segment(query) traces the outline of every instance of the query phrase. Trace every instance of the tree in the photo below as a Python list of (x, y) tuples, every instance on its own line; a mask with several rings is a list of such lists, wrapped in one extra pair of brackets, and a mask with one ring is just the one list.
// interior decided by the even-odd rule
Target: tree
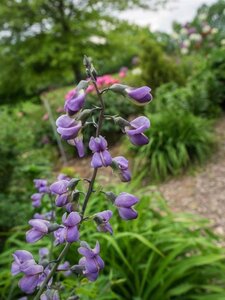
[[(116, 17), (111, 13), (121, 10), (137, 6), (145, 6), (149, 3), (153, 5), (159, 1), (153, 0), (130, 0), (128, 1), (122, 0), (14, 0), (2, 0), (0, 8), (0, 67), (1, 71), (0, 84), (0, 95), (7, 97), (20, 94), (33, 94), (44, 89), (52, 84), (59, 85), (74, 79), (78, 81), (81, 77), (81, 58), (84, 53), (89, 54), (92, 48), (101, 52), (104, 45), (100, 44), (96, 45), (96, 39), (103, 38), (107, 36), (108, 29), (112, 27)], [(92, 40), (94, 35), (95, 41)]]

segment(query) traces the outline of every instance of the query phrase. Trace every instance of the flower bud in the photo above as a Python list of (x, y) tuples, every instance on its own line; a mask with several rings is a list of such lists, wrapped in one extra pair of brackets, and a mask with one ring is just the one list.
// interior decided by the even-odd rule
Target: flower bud
[(125, 132), (125, 127), (129, 126), (130, 124), (129, 122), (121, 117), (114, 117), (113, 119), (116, 125), (118, 125), (122, 130), (123, 131)]
[(83, 272), (85, 269), (85, 267), (80, 265), (75, 265), (71, 267), (70, 270), (75, 273), (80, 275), (84, 273)]
[(76, 187), (80, 180), (81, 179), (76, 178), (72, 178), (74, 179), (71, 179), (68, 185), (68, 188), (72, 190), (73, 189)]
[(89, 84), (89, 82), (85, 80), (81, 80), (77, 86), (76, 89), (78, 91), (82, 90), (86, 90)]
[(57, 230), (61, 227), (59, 224), (55, 223), (51, 224), (48, 226), (48, 233), (53, 232)]
[(94, 109), (85, 109), (79, 113), (77, 117), (76, 116), (76, 120), (81, 121), (83, 125), (91, 115), (93, 112), (94, 111), (98, 109), (96, 108), (92, 108)]
[(72, 192), (72, 201), (77, 202), (79, 201), (80, 193), (80, 191), (76, 190)]
[(122, 94), (124, 97), (126, 94), (125, 89), (129, 87), (127, 85), (119, 84), (116, 83), (109, 87), (109, 91), (110, 90), (116, 93)]
[(114, 202), (117, 197), (113, 192), (109, 191), (110, 192), (104, 192), (104, 193), (108, 199), (109, 200), (113, 203), (114, 203)]

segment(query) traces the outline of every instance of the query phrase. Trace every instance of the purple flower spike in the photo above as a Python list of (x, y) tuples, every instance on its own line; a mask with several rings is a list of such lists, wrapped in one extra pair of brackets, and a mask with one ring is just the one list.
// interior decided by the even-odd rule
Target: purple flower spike
[(66, 115), (61, 115), (56, 121), (57, 131), (60, 135), (61, 134), (62, 139), (66, 140), (70, 140), (76, 138), (82, 126), (82, 125), (81, 121), (76, 121), (68, 116)]
[(146, 136), (142, 133), (150, 127), (150, 123), (149, 119), (143, 116), (142, 116), (140, 117), (139, 117), (130, 122), (130, 126), (125, 128), (125, 131), (129, 138), (132, 144), (137, 145), (143, 145), (148, 144), (149, 141), (147, 136)]
[(75, 91), (66, 101), (64, 106), (64, 110), (70, 115), (74, 115), (76, 113), (81, 110), (84, 105), (85, 101), (86, 94), (85, 94), (84, 90), (80, 90), (78, 93), (75, 89)]
[(44, 271), (43, 266), (36, 264), (31, 253), (27, 251), (23, 250), (18, 250), (13, 254), (14, 260), (12, 264), (12, 270), (11, 268), (12, 275), (15, 275), (21, 272), (25, 275), (19, 282), (19, 286), (21, 290), (28, 294), (29, 294), (33, 293), (38, 284), (39, 278), (39, 277), (43, 272)]
[(124, 193), (120, 193), (115, 200), (114, 204), (118, 209), (119, 214), (122, 219), (127, 220), (133, 219), (137, 218), (138, 214), (132, 207), (134, 205), (139, 201), (139, 199), (131, 194), (123, 192)]
[(36, 193), (31, 196), (32, 202), (33, 207), (40, 207), (41, 203), (41, 201), (43, 197), (44, 194), (42, 193)]
[(106, 210), (96, 214), (94, 219), (98, 225), (97, 227), (98, 231), (103, 232), (110, 232), (110, 234), (113, 234), (113, 230), (109, 222), (109, 221), (113, 214), (112, 211), (108, 210)]
[(111, 165), (112, 161), (111, 155), (107, 149), (107, 142), (104, 137), (100, 136), (95, 138), (93, 137), (92, 136), (89, 143), (89, 147), (92, 151), (94, 153), (92, 158), (91, 165), (94, 168), (99, 168), (103, 166), (106, 167)]
[(130, 98), (136, 103), (134, 104), (143, 105), (144, 105), (152, 101), (151, 88), (146, 86), (142, 86), (144, 87), (136, 88), (131, 88), (129, 87), (125, 89), (125, 91)]
[(128, 164), (129, 164), (128, 160), (122, 156), (117, 156), (119, 157), (114, 157), (112, 161), (116, 165), (116, 169), (118, 170), (119, 175), (122, 182), (129, 182), (131, 179), (131, 174), (128, 168)]
[(50, 222), (42, 219), (32, 219), (28, 222), (33, 228), (26, 232), (26, 241), (29, 243), (33, 243), (39, 240), (45, 235), (48, 233), (48, 228), (50, 224)]
[(104, 268), (104, 262), (100, 256), (99, 255), (100, 250), (100, 246), (98, 242), (96, 244), (95, 248), (91, 249), (89, 245), (85, 242), (81, 242), (80, 246), (82, 247), (78, 248), (78, 252), (84, 256), (84, 257), (79, 260), (79, 265), (83, 267), (84, 268), (83, 273), (90, 281), (95, 281), (99, 275), (99, 271)]
[(78, 240), (80, 235), (79, 236), (78, 226), (81, 220), (81, 219), (80, 215), (76, 212), (71, 212), (67, 217), (67, 213), (66, 213), (63, 215), (62, 220), (63, 223), (66, 228), (65, 236), (65, 240), (70, 243), (74, 242)]
[(52, 193), (57, 195), (56, 200), (55, 199), (56, 206), (61, 207), (67, 204), (69, 199), (68, 191), (69, 181), (67, 180), (60, 180), (54, 183), (50, 186), (50, 190)]

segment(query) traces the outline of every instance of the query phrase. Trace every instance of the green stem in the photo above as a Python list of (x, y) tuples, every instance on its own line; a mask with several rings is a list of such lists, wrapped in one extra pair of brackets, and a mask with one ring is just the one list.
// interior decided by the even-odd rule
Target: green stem
[(40, 288), (34, 300), (39, 300), (40, 298), (40, 297), (45, 289), (45, 288), (50, 280), (54, 274), (58, 266), (62, 260), (65, 256), (67, 252), (68, 251), (71, 244), (70, 243), (66, 243), (66, 244), (59, 256), (56, 263), (52, 268), (50, 272), (45, 279)]

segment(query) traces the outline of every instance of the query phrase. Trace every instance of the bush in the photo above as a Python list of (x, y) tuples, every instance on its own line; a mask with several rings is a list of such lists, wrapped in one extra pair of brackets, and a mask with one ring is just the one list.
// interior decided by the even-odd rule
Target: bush
[(13, 226), (24, 223), (24, 217), (31, 213), (30, 206), (30, 197), (33, 191), (33, 180), (35, 177), (42, 176), (49, 174), (53, 162), (56, 157), (56, 150), (51, 144), (46, 145), (41, 142), (43, 135), (48, 135), (51, 129), (47, 123), (42, 122), (42, 118), (44, 111), (40, 105), (36, 105), (29, 102), (25, 102), (12, 109), (7, 106), (2, 106), (0, 114), (0, 125), (1, 129), (0, 134), (0, 212), (1, 210), (0, 229), (7, 230)]
[(177, 64), (170, 58), (165, 55), (160, 47), (160, 45), (152, 39), (149, 38), (144, 40), (141, 44), (143, 50), (140, 55), (141, 61), (142, 77), (145, 83), (151, 87), (153, 91), (162, 84), (167, 82), (174, 81), (181, 85), (185, 82), (183, 74), (181, 67)]
[(150, 118), (152, 126), (147, 134), (150, 138), (149, 144), (144, 147), (136, 149), (140, 154), (147, 175), (156, 180), (164, 180), (169, 175), (175, 175), (179, 174), (190, 165), (197, 162), (202, 163), (209, 156), (212, 151), (214, 142), (211, 125), (209, 121), (193, 115), (191, 113), (173, 110), (151, 115)]

